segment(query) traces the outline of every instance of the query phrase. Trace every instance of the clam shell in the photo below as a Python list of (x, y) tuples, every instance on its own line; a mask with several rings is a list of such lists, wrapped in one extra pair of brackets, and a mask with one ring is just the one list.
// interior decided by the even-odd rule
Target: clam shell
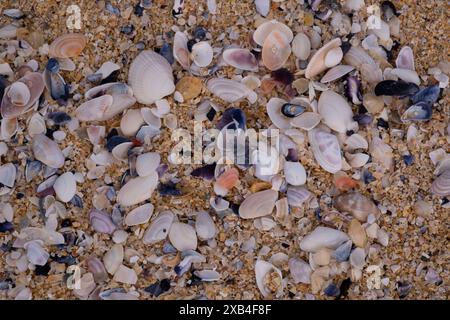
[(322, 118), (320, 114), (313, 112), (304, 112), (304, 113), (296, 117), (290, 121), (291, 126), (300, 128), (308, 131), (316, 127), (320, 122)]
[(42, 247), (43, 242), (40, 240), (33, 240), (24, 244), (24, 248), (26, 249), (26, 254), (29, 262), (35, 265), (42, 266), (46, 264), (48, 259), (49, 259), (49, 254)]
[(156, 129), (159, 129), (161, 126), (161, 119), (154, 114), (150, 108), (145, 107), (140, 109), (141, 113), (142, 116), (146, 124)]
[(26, 106), (31, 97), (31, 94), (29, 89), (25, 83), (19, 81), (11, 84), (6, 94), (13, 105), (20, 107)]
[(288, 44), (293, 40), (293, 34), (290, 28), (284, 24), (279, 22), (275, 20), (271, 20), (263, 23), (259, 25), (253, 34), (253, 39), (259, 46), (263, 46), (266, 39), (273, 31), (277, 31), (283, 34)]
[(125, 206), (131, 206), (137, 204), (150, 198), (157, 185), (158, 181), (158, 176), (156, 172), (153, 172), (147, 176), (143, 177), (137, 177), (130, 180), (120, 189), (117, 195), (117, 201), (120, 205)]
[(88, 126), (87, 129), (86, 129), (89, 140), (93, 145), (97, 145), (100, 144), (101, 140), (105, 135), (105, 127), (103, 126)]
[(335, 48), (339, 48), (341, 45), (341, 38), (337, 38), (332, 40), (325, 45), (314, 54), (311, 59), (305, 71), (305, 78), (310, 79), (321, 73), (327, 69), (327, 67), (325, 64), (325, 59), (329, 51)]
[(112, 61), (108, 61), (102, 64), (102, 66), (92, 75), (100, 75), (100, 79), (102, 79), (102, 80), (106, 78), (114, 72), (120, 69), (120, 66), (115, 63), (111, 62)]
[(129, 268), (121, 264), (118, 268), (117, 270), (114, 274), (113, 280), (117, 282), (122, 283), (133, 285), (136, 284), (137, 280), (137, 276), (135, 271), (134, 270), (134, 269)]
[(109, 274), (114, 275), (122, 263), (124, 256), (124, 250), (123, 246), (119, 244), (114, 244), (109, 251), (107, 251), (103, 258), (103, 261), (105, 268)]
[(195, 272), (194, 270), (194, 275), (201, 279), (203, 281), (209, 282), (213, 281), (217, 281), (220, 280), (220, 275), (217, 271), (213, 270), (196, 270)]
[(346, 153), (346, 158), (348, 162), (349, 165), (354, 168), (359, 168), (365, 165), (368, 161), (370, 157), (367, 154), (363, 153), (358, 153), (354, 154)]
[(346, 212), (351, 214), (357, 219), (362, 222), (366, 222), (368, 215), (372, 214), (377, 217), (380, 213), (379, 210), (373, 202), (364, 196), (357, 192), (351, 192), (340, 195), (335, 198), (334, 204), (337, 210), (342, 212)]
[(327, 73), (322, 77), (321, 82), (322, 83), (326, 83), (331, 82), (340, 78), (347, 74), (355, 69), (355, 67), (354, 66), (346, 65), (338, 65), (327, 71)]
[(360, 68), (362, 64), (375, 65), (376, 65), (375, 61), (370, 56), (363, 48), (359, 47), (354, 47), (352, 46), (349, 50), (344, 56), (344, 62), (349, 65), (353, 66), (357, 68)]
[(365, 260), (366, 254), (363, 248), (355, 248), (351, 253), (349, 259), (350, 264), (355, 268), (359, 269), (363, 269), (363, 268), (365, 264)]
[(144, 119), (143, 118), (140, 110), (138, 109), (131, 109), (124, 113), (124, 114), (121, 119), (120, 124), (120, 128), (123, 134), (124, 135), (129, 137), (131, 136), (135, 136), (135, 135), (140, 128), (144, 123)]
[(353, 113), (351, 108), (347, 102), (345, 98), (334, 92), (329, 90), (322, 93), (319, 99), (318, 106), (318, 110), (319, 114), (323, 117), (323, 122), (329, 127), (337, 132), (344, 133), (349, 130), (355, 129), (357, 127), (357, 123), (353, 119)]
[(278, 197), (278, 192), (274, 190), (270, 189), (251, 194), (247, 197), (241, 204), (239, 208), (239, 214), (241, 218), (246, 219), (251, 219), (269, 215), (271, 214), (275, 206), (275, 202), (277, 201)]
[(197, 246), (197, 237), (195, 229), (191, 226), (189, 224), (177, 222), (173, 222), (170, 228), (169, 235), (169, 239), (172, 245), (179, 251), (192, 250), (196, 250)]
[(152, 244), (161, 241), (165, 239), (169, 233), (169, 231), (174, 220), (174, 214), (170, 211), (164, 211), (159, 214), (151, 223), (147, 230), (145, 232), (143, 238), (143, 244)]
[(341, 48), (340, 47), (336, 47), (330, 50), (326, 53), (324, 62), (326, 67), (329, 68), (333, 67), (339, 64), (341, 61), (343, 57), (343, 52)]
[(337, 249), (340, 245), (349, 240), (349, 237), (344, 232), (331, 228), (318, 226), (312, 232), (303, 238), (300, 242), (300, 246), (301, 250), (308, 252), (316, 252), (322, 248), (333, 249)]
[(213, 220), (209, 214), (210, 213), (204, 212), (206, 211), (202, 211), (197, 214), (196, 218), (195, 227), (197, 234), (198, 238), (201, 240), (206, 240), (213, 239), (217, 233), (217, 229)]
[(341, 152), (338, 140), (334, 135), (317, 128), (308, 131), (308, 138), (315, 158), (319, 165), (325, 170), (331, 173), (335, 173), (341, 170), (342, 166), (342, 161)]
[(175, 34), (174, 38), (173, 55), (174, 57), (180, 64), (184, 69), (189, 69), (190, 66), (189, 51), (187, 46), (188, 40), (187, 36), (183, 33), (179, 31), (178, 30)]
[(206, 67), (212, 62), (213, 56), (213, 50), (211, 46), (208, 42), (204, 41), (200, 41), (192, 46), (192, 59), (197, 66), (202, 67)]
[(153, 152), (150, 152), (139, 155), (136, 160), (136, 171), (138, 175), (142, 177), (147, 176), (156, 171), (156, 170), (160, 164), (160, 162), (161, 158), (159, 153)]
[(50, 44), (49, 49), (49, 56), (57, 58), (69, 58), (78, 56), (82, 52), (85, 47), (87, 43), (87, 39), (84, 35), (75, 33), (69, 33), (71, 34), (66, 34), (58, 37)]
[(87, 101), (83, 103), (76, 109), (75, 113), (78, 120), (83, 121), (103, 121), (106, 111), (113, 103), (113, 97), (110, 95), (104, 95)]
[(251, 101), (256, 102), (252, 100), (256, 95), (253, 91), (249, 89), (243, 84), (239, 82), (233, 80), (222, 78), (216, 78), (210, 79), (207, 83), (207, 88), (216, 96), (228, 103), (233, 103), (238, 101), (244, 98), (246, 98), (252, 103)]
[(127, 84), (119, 82), (111, 82), (113, 83), (108, 83), (94, 87), (85, 92), (85, 98), (86, 100), (90, 100), (97, 97), (108, 94), (113, 96), (121, 94), (127, 94), (131, 96), (133, 95), (133, 90)]
[(283, 33), (277, 30), (273, 30), (267, 37), (264, 42), (262, 52), (262, 61), (264, 65), (270, 70), (276, 70), (281, 68), (285, 63), (289, 57), (291, 53), (291, 48), (289, 44), (290, 42), (287, 36)]
[(92, 209), (89, 214), (89, 220), (92, 228), (97, 232), (102, 233), (111, 234), (116, 230), (116, 226), (113, 222), (111, 216), (107, 213), (96, 209)]
[(288, 102), (284, 100), (279, 98), (274, 97), (270, 99), (266, 105), (266, 110), (269, 117), (272, 122), (277, 128), (282, 129), (287, 129), (291, 128), (291, 119), (293, 119), (282, 114), (281, 110), (283, 105), (287, 103)]
[(297, 186), (302, 185), (306, 183), (306, 172), (302, 164), (298, 162), (294, 162), (286, 161), (284, 164), (284, 171), (286, 182), (290, 184), (290, 185)]
[(108, 275), (103, 263), (99, 258), (95, 257), (89, 257), (86, 261), (87, 267), (89, 271), (90, 272), (91, 272), (95, 281), (95, 282), (99, 283), (104, 281), (108, 279)]
[(131, 64), (128, 77), (128, 81), (138, 102), (144, 104), (150, 104), (174, 92), (175, 88), (172, 72), (172, 68), (165, 58), (154, 52), (149, 50), (145, 50), (140, 53)]
[(8, 187), (9, 188), (13, 188), (15, 182), (17, 169), (16, 170), (16, 166), (12, 163), (8, 163), (1, 166), (0, 167), (0, 184)]
[(421, 101), (411, 106), (402, 114), (401, 119), (403, 122), (414, 121), (427, 121), (431, 119), (432, 115), (432, 107), (429, 103)]
[(30, 137), (32, 137), (38, 134), (45, 134), (46, 132), (46, 124), (44, 118), (38, 113), (34, 113), (31, 117), (28, 123), (27, 130)]
[(289, 205), (295, 207), (302, 207), (303, 203), (304, 203), (310, 199), (312, 195), (310, 191), (308, 191), (305, 187), (301, 187), (289, 186), (286, 193), (288, 202)]
[(311, 43), (309, 37), (303, 33), (299, 33), (293, 38), (292, 45), (292, 51), (297, 58), (301, 60), (307, 60), (311, 52)]
[(232, 66), (238, 69), (249, 71), (258, 71), (258, 62), (254, 55), (247, 49), (235, 48), (230, 48), (223, 51), (222, 55), (223, 59), (227, 64)]
[(393, 149), (387, 144), (377, 136), (373, 136), (372, 140), (369, 147), (369, 150), (374, 162), (381, 164), (385, 170), (390, 170), (394, 167), (393, 153)]
[(33, 143), (32, 147), (33, 153), (35, 158), (51, 168), (61, 168), (64, 164), (65, 158), (58, 145), (52, 140), (42, 134), (39, 134), (33, 137)]
[(280, 270), (274, 266), (272, 264), (262, 260), (257, 260), (255, 266), (255, 275), (257, 286), (261, 293), (264, 298), (268, 297), (273, 294), (272, 290), (267, 287), (265, 281), (266, 283), (266, 278), (270, 273), (275, 272), (280, 280), (276, 282), (280, 284), (279, 285), (275, 293), (277, 296), (282, 294), (283, 288), (282, 274)]
[(54, 185), (53, 183), (53, 188), (55, 191), (57, 198), (61, 201), (65, 203), (69, 202), (75, 195), (76, 191), (76, 181), (74, 175), (70, 172), (66, 172), (60, 176), (56, 179)]
[(408, 46), (404, 46), (400, 51), (397, 57), (396, 62), (396, 67), (402, 69), (406, 69), (414, 71), (415, 70), (414, 57), (413, 50)]
[(261, 86), (261, 81), (257, 76), (249, 75), (248, 75), (241, 80), (241, 83), (245, 84), (250, 90), (254, 90)]
[(154, 210), (154, 206), (150, 203), (149, 203), (142, 205), (134, 209), (127, 214), (124, 221), (127, 226), (133, 226), (141, 224), (144, 224), (148, 222), (152, 215)]
[(450, 170), (446, 170), (436, 178), (435, 179), (432, 184), (430, 189), (432, 193), (438, 196), (445, 197), (450, 196)]

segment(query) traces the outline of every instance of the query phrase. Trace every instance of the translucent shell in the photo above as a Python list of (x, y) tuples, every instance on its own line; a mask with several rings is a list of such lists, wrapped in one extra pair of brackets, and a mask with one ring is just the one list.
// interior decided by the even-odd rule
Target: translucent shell
[(276, 70), (281, 68), (290, 56), (291, 52), (291, 48), (289, 44), (289, 38), (283, 33), (277, 30), (273, 30), (267, 37), (264, 42), (262, 52), (262, 60), (264, 65), (270, 70)]
[(341, 152), (338, 140), (333, 134), (328, 133), (323, 130), (319, 128), (316, 128), (308, 131), (308, 136), (311, 147), (315, 158), (319, 165), (325, 170), (331, 173), (335, 173), (341, 170), (342, 166), (342, 161)]

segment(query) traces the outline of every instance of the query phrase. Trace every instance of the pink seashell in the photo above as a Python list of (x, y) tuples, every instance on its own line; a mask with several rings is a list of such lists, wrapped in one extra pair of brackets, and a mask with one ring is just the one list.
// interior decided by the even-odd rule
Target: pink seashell
[(289, 45), (293, 38), (293, 34), (290, 28), (284, 24), (279, 22), (275, 20), (271, 20), (260, 24), (253, 34), (253, 39), (258, 45), (262, 46), (267, 38), (273, 31), (277, 31), (284, 34), (286, 40)]
[(235, 48), (231, 48), (225, 50), (222, 55), (225, 62), (230, 65), (234, 67), (242, 70), (251, 71), (258, 71), (258, 62), (254, 55), (247, 49)]
[(108, 275), (104, 265), (102, 261), (98, 258), (94, 256), (90, 257), (86, 260), (88, 270), (92, 273), (93, 276), (96, 283), (100, 283), (108, 279)]
[(111, 234), (116, 230), (116, 226), (113, 222), (110, 215), (102, 211), (96, 209), (92, 209), (90, 212), (89, 216), (89, 220), (92, 227), (96, 232), (102, 233)]
[(381, 213), (373, 202), (358, 192), (351, 192), (340, 195), (335, 198), (334, 204), (337, 210), (341, 211), (342, 213), (346, 212), (351, 214), (357, 219), (362, 222), (366, 221), (369, 214), (374, 214), (372, 215), (377, 216)]
[(283, 33), (277, 30), (273, 30), (267, 37), (264, 42), (262, 52), (262, 60), (264, 65), (270, 70), (276, 70), (281, 68), (290, 56), (291, 52), (290, 42), (287, 36)]
[(84, 35), (75, 33), (70, 33), (57, 37), (50, 45), (49, 50), (49, 54), (51, 57), (62, 58), (66, 58), (75, 57), (79, 55), (85, 47), (87, 43), (87, 39)]
[(396, 60), (396, 67), (402, 69), (407, 69), (412, 71), (416, 70), (415, 69), (414, 57), (412, 49), (408, 46), (404, 46), (400, 51)]
[(174, 57), (180, 64), (184, 69), (189, 69), (190, 63), (189, 55), (189, 51), (187, 46), (188, 40), (187, 36), (183, 33), (179, 31), (177, 32), (176, 32), (174, 37), (173, 54)]
[(222, 173), (217, 179), (214, 185), (214, 190), (217, 195), (224, 196), (235, 186), (236, 186), (239, 180), (239, 173), (237, 169), (235, 168), (231, 168)]
[(77, 118), (81, 121), (102, 121), (107, 110), (113, 103), (113, 97), (110, 95), (104, 95), (85, 102), (78, 107), (75, 112)]

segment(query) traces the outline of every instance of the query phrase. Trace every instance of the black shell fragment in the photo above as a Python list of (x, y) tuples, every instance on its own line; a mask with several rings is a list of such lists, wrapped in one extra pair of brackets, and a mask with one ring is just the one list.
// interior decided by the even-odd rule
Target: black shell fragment
[(415, 84), (402, 81), (384, 80), (377, 84), (375, 88), (375, 94), (378, 96), (384, 95), (389, 96), (411, 96), (415, 94), (419, 91), (419, 87)]
[(50, 58), (47, 63), (46, 68), (49, 71), (53, 73), (55, 73), (59, 72), (60, 68), (58, 60), (54, 58)]
[(294, 104), (286, 103), (282, 105), (281, 111), (284, 116), (292, 118), (297, 116), (301, 114), (305, 111), (305, 108), (300, 105)]
[(277, 70), (271, 72), (271, 75), (272, 79), (285, 85), (287, 85), (291, 84), (294, 80), (294, 75), (288, 69), (284, 68), (281, 68)]
[[(245, 114), (241, 109), (235, 108), (230, 108), (226, 110), (225, 110), (221, 118), (217, 124), (217, 126), (216, 124), (217, 129), (221, 130), (228, 125), (227, 129), (235, 129), (239, 128), (245, 130), (246, 126), (246, 118)], [(230, 125), (228, 124), (233, 123)]]
[(117, 135), (111, 136), (113, 137), (108, 138), (105, 146), (108, 150), (109, 152), (113, 152), (112, 151), (116, 146), (125, 142), (129, 142), (130, 141), (128, 138), (121, 136)]
[(0, 223), (0, 232), (2, 233), (6, 232), (10, 232), (14, 230), (13, 224), (10, 222), (2, 222), (4, 223)]
[(216, 164), (217, 163), (212, 163), (214, 164), (208, 164), (201, 167), (195, 169), (191, 172), (191, 176), (198, 177), (202, 178), (206, 180), (212, 180), (214, 179), (214, 175)]
[(425, 87), (419, 91), (411, 97), (411, 101), (414, 105), (415, 104), (422, 101), (428, 103), (432, 105), (438, 100), (441, 90), (438, 85), (434, 85), (434, 86)]
[(158, 187), (158, 192), (159, 192), (161, 196), (181, 196), (182, 194), (182, 192), (178, 189), (177, 188), (176, 184), (170, 181), (166, 183), (160, 183)]
[(384, 20), (388, 21), (393, 17), (398, 15), (395, 5), (390, 1), (383, 1), (382, 5), (381, 3), (381, 8)]
[(147, 293), (148, 293), (153, 296), (157, 297), (170, 289), (170, 280), (168, 279), (164, 279), (162, 280), (154, 283), (143, 290)]
[(66, 124), (71, 121), (71, 117), (67, 113), (59, 111), (55, 112), (52, 112), (47, 115), (48, 119), (52, 120), (56, 125), (62, 125)]

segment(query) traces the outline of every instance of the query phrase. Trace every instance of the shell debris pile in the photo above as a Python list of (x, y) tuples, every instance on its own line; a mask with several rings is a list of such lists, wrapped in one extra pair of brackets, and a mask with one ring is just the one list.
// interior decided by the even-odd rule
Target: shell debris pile
[[(450, 62), (444, 59), (449, 47), (440, 26), (447, 23), (443, 8), (413, 1), (316, 0), (194, 1), (132, 1), (83, 1), (80, 29), (75, 29), (66, 20), (64, 4), (42, 1), (35, 4), (5, 0), (0, 11), (0, 298), (9, 299), (266, 299), (447, 299), (448, 257), (445, 246), (450, 204), (450, 114), (448, 94)], [(219, 132), (278, 129), (279, 148), (247, 150), (252, 163), (223, 162), (178, 164), (172, 134), (181, 128), (195, 134), (194, 121)], [(200, 151), (228, 147), (219, 139), (201, 144)], [(75, 267), (80, 286), (73, 288), (66, 281)], [(415, 12), (424, 12), (430, 19), (422, 20)]]

